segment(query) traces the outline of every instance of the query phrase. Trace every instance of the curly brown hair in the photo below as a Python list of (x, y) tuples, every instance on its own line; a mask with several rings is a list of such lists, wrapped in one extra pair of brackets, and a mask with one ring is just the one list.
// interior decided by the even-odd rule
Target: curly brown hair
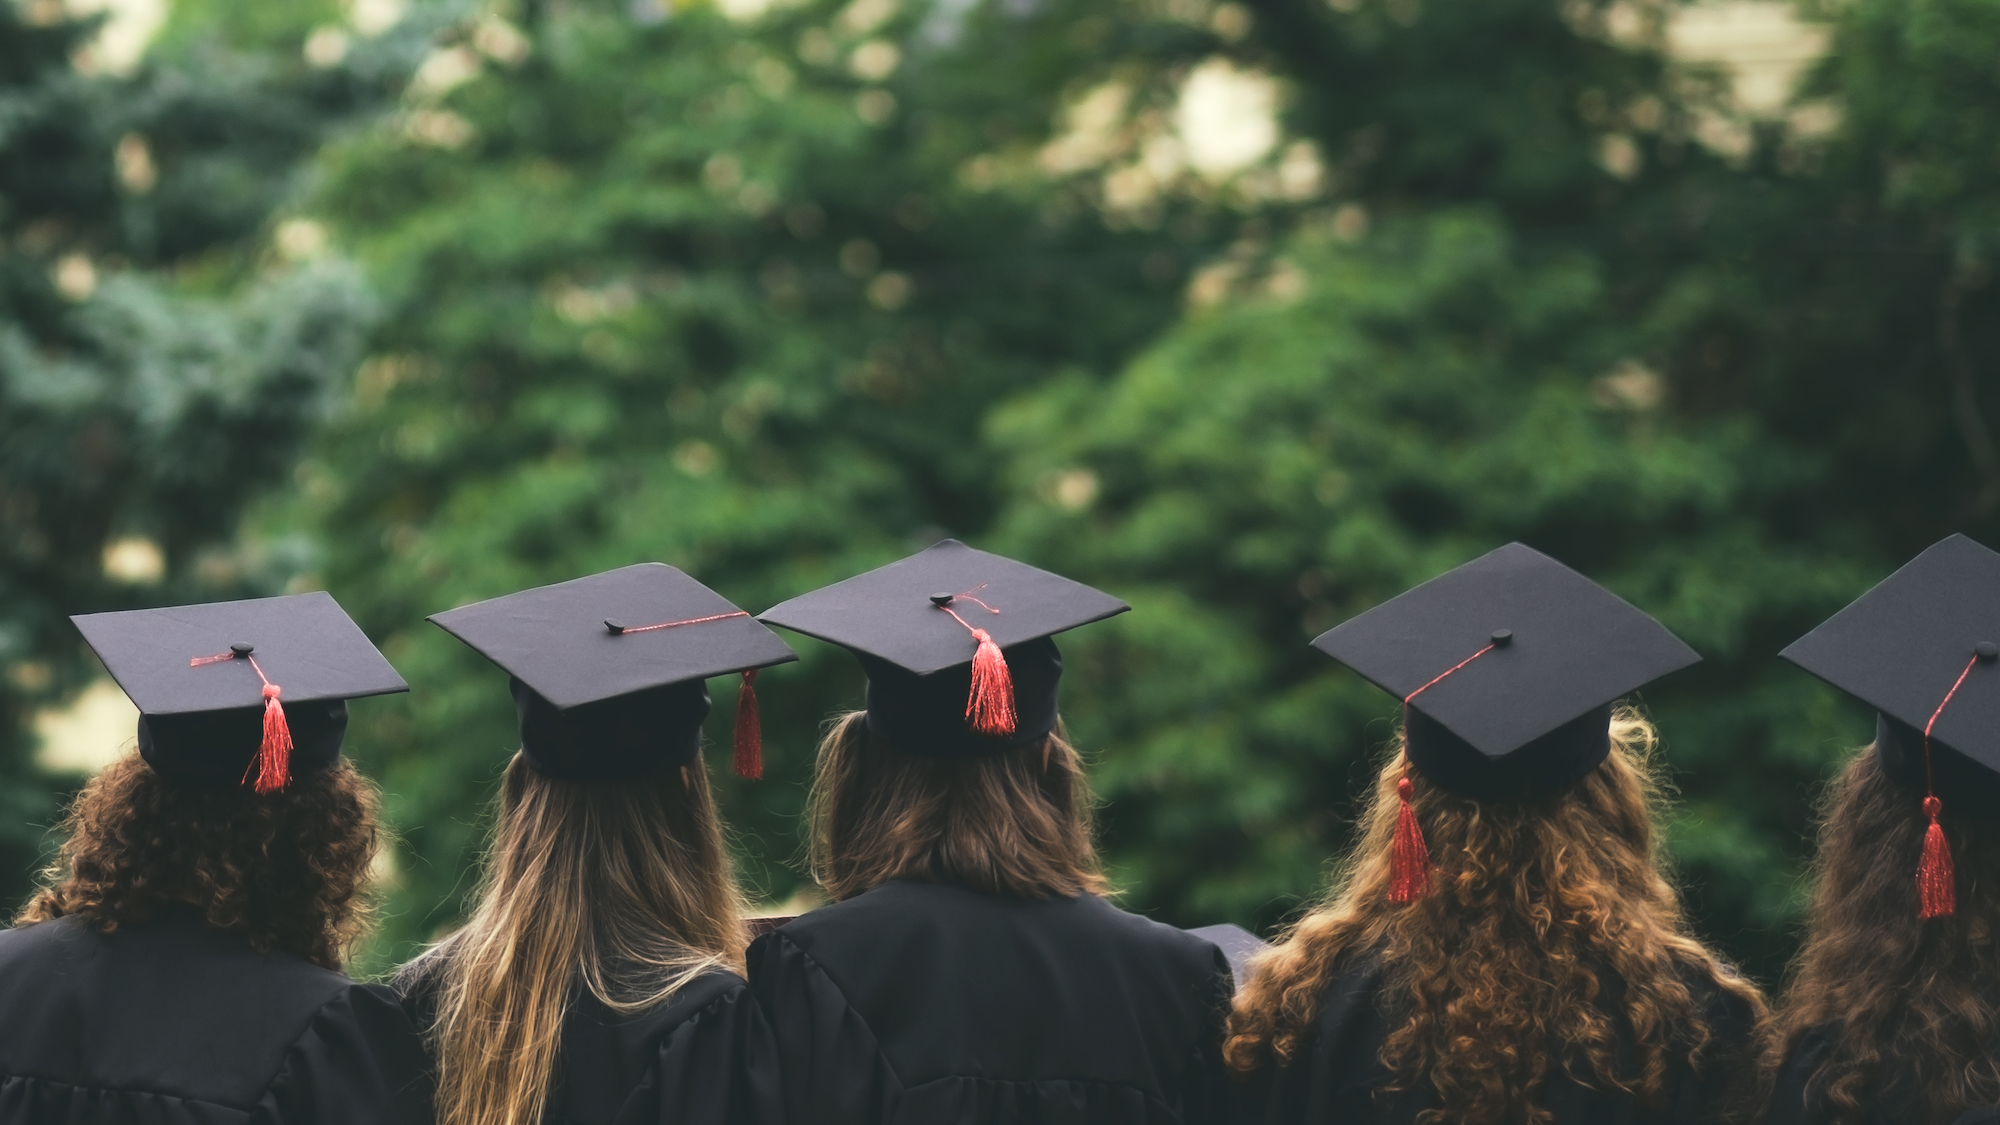
[(1038, 899), (1109, 892), (1092, 840), (1092, 799), (1081, 756), (1067, 741), (1060, 723), (1052, 734), (1022, 747), (961, 760), (906, 754), (869, 734), (864, 711), (837, 717), (821, 744), (808, 810), (810, 867), (817, 882), (838, 902), (894, 879), (951, 879), (984, 893)]
[[(1358, 840), (1327, 901), (1293, 924), (1278, 944), (1257, 959), (1229, 1019), (1224, 1058), (1239, 1075), (1293, 1060), (1311, 1030), (1330, 981), (1369, 958), (1380, 958), (1393, 1018), (1380, 1057), (1393, 1074), (1384, 1094), (1431, 1086), (1441, 1106), (1419, 1120), (1482, 1123), (1548, 1121), (1539, 1093), (1554, 1068), (1627, 1093), (1648, 1105), (1661, 1099), (1676, 1056), (1704, 1066), (1712, 1037), (1688, 974), (1699, 973), (1764, 1017), (1762, 996), (1687, 932), (1678, 896), (1657, 854), (1654, 821), (1659, 788), (1647, 765), (1657, 737), (1648, 721), (1623, 707), (1612, 717), (1612, 751), (1603, 765), (1562, 793), (1526, 801), (1477, 801), (1446, 792), (1409, 767), (1400, 747), (1380, 771)], [(1413, 808), (1438, 866), (1434, 892), (1409, 905), (1391, 904), (1389, 860), (1399, 805), (1397, 785), (1408, 775)], [(1621, 1003), (1631, 1042), (1621, 1044), (1620, 1022), (1600, 1002), (1607, 972), (1623, 984)]]
[(2000, 1103), (2000, 1064), (1992, 1048), (2000, 1029), (2000, 970), (2000, 824), (1949, 814), (1941, 820), (1955, 860), (1957, 903), (1954, 915), (1922, 921), (1915, 875), (1928, 822), (1918, 797), (1889, 778), (1871, 746), (1854, 757), (1830, 787), (1822, 804), (1816, 883), (1806, 916), (1805, 939), (1778, 1015), (1780, 1034), (1766, 1061), (1771, 1073), (1809, 1031), (1828, 1027), (1831, 1049), (1808, 1087), (1808, 1096), (1836, 1122), (1860, 1122), (1873, 1107), (1895, 1106), (1899, 1120), (1948, 1122), (1970, 1108)]
[(105, 932), (145, 921), (174, 906), (193, 906), (212, 927), (243, 932), (259, 951), (281, 950), (335, 971), (342, 968), (345, 950), (368, 929), (373, 907), (366, 892), (369, 870), (380, 843), (378, 790), (346, 761), (295, 777), (283, 791), (261, 796), (242, 786), (195, 788), (166, 781), (134, 753), (107, 766), (76, 796), (59, 828), (65, 841), (14, 922), (23, 926), (72, 915)]

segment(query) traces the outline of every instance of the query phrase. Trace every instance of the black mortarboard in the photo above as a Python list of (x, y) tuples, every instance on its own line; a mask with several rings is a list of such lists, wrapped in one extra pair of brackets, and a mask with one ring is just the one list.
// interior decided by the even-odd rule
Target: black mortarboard
[(1428, 779), (1452, 792), (1483, 799), (1528, 797), (1560, 791), (1595, 769), (1609, 752), (1609, 709), (1620, 697), (1700, 659), (1690, 648), (1648, 615), (1558, 561), (1516, 542), (1501, 547), (1389, 600), (1319, 636), (1312, 644), (1406, 703), (1405, 742), (1409, 758)]
[(1957, 534), (1929, 548), (1782, 652), (1783, 658), (1878, 710), (1876, 749), (1887, 774), (1917, 793), (1926, 793), (1924, 730), (1929, 726), (1934, 789), (1949, 796), (1953, 810), (1984, 819), (2000, 818), (2000, 554)]
[(259, 793), (283, 787), (291, 773), (325, 768), (337, 760), (347, 717), (345, 700), (408, 690), (406, 683), (328, 593), (319, 592), (279, 597), (83, 615), (70, 618), (140, 712), (137, 741), (143, 760), (164, 776), (186, 784), (223, 785), (254, 780)]
[(785, 602), (759, 615), (761, 620), (845, 647), (858, 656), (868, 676), (867, 712), (870, 732), (907, 753), (938, 757), (963, 757), (1028, 745), (1055, 729), (1061, 658), (1051, 635), (1124, 612), (1129, 606), (1107, 594), (1058, 575), (947, 539), (917, 554)]
[(566, 780), (616, 780), (653, 775), (692, 762), (699, 749), (700, 728), (710, 709), (706, 678), (742, 672), (735, 738), (737, 772), (750, 778), (761, 775), (755, 695), (750, 683), (758, 669), (797, 659), (787, 644), (747, 613), (678, 569), (659, 563), (641, 563), (565, 582), (529, 589), (430, 616), (432, 621), (511, 674), (524, 756), (543, 775)]

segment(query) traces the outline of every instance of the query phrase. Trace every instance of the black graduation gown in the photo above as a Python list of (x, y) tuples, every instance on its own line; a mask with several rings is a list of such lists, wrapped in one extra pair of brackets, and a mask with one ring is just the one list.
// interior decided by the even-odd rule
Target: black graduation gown
[[(702, 973), (653, 1010), (622, 1016), (581, 986), (573, 990), (565, 1016), (559, 1069), (543, 1120), (546, 1125), (633, 1125), (691, 1123), (706, 1125), (761, 1125), (779, 1121), (773, 1047), (769, 1029), (740, 976), (721, 968)], [(415, 1020), (427, 1028), (432, 1014), (432, 983), (421, 960), (397, 980)]]
[[(1767, 1125), (1821, 1125), (1832, 1120), (1831, 1114), (1818, 1104), (1809, 1104), (1807, 1085), (1823, 1065), (1832, 1045), (1833, 1025), (1822, 1025), (1809, 1029), (1790, 1049), (1775, 1081), (1766, 1119)], [(2000, 1125), (2000, 1107), (1968, 1110), (1953, 1125)], [(1866, 1125), (1903, 1125), (1907, 1119), (1874, 1105), (1867, 1112)]]
[[(1311, 1035), (1289, 1066), (1264, 1068), (1238, 1090), (1238, 1125), (1298, 1125), (1336, 1121), (1350, 1125), (1410, 1125), (1423, 1110), (1436, 1107), (1434, 1092), (1426, 1088), (1379, 1099), (1373, 1094), (1391, 1078), (1379, 1055), (1389, 1027), (1378, 1003), (1382, 968), (1373, 958), (1330, 981)], [(1684, 1061), (1671, 1075), (1664, 1105), (1649, 1110), (1620, 1093), (1591, 1090), (1557, 1070), (1545, 1081), (1541, 1099), (1559, 1125), (1682, 1125), (1712, 1120), (1722, 1113), (1753, 1065), (1753, 1015), (1747, 1003), (1715, 987), (1703, 974), (1689, 973), (1684, 977), (1705, 1010), (1715, 1041), (1709, 1064), (1699, 1076), (1687, 1072)], [(1615, 1006), (1621, 987), (1613, 977), (1604, 991), (1604, 1003)]]
[(416, 1123), (430, 1120), (430, 1101), (421, 1042), (394, 994), (283, 953), (256, 953), (241, 934), (209, 927), (190, 909), (105, 934), (72, 917), (0, 931), (0, 1123), (7, 1125), (227, 1125), (231, 1123)]
[(936, 1125), (1206, 1123), (1227, 1118), (1228, 1082), (1219, 1059), (1221, 1028), (1232, 989), (1228, 965), (1214, 944), (1116, 908), (1093, 895), (1037, 902), (982, 894), (955, 885), (897, 881), (795, 919), (751, 945), (750, 983), (777, 1036), (789, 1118), (818, 1125)]

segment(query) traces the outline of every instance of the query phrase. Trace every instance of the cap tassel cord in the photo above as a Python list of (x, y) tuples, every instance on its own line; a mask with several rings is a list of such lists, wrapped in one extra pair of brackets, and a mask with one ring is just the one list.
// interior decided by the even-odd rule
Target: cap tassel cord
[[(1427, 895), (1430, 891), (1432, 860), (1411, 802), (1414, 784), (1407, 775), (1408, 766), (1406, 758), (1406, 775), (1398, 780), (1399, 811), (1391, 849), (1391, 868), (1389, 898), (1392, 903), (1405, 904)], [(1403, 697), (1405, 730), (1408, 725), (1408, 707), (1411, 701), (1423, 692), (1511, 639), (1511, 633), (1499, 630), (1489, 644)]]
[(705, 623), (733, 618), (751, 616), (747, 611), (739, 610), (689, 619), (665, 622), (641, 626), (624, 626), (608, 620), (605, 623), (609, 632), (613, 635), (623, 635)]
[(1400, 904), (1412, 902), (1428, 893), (1430, 888), (1431, 861), (1426, 843), (1415, 815), (1410, 799), (1414, 787), (1412, 781), (1406, 776), (1398, 780), (1399, 810), (1391, 851), (1390, 902)]
[[(289, 783), (289, 764), (294, 745), (284, 710), (279, 700), (281, 687), (266, 681), (263, 688), (265, 707), (259, 755), (253, 764), (256, 771), (254, 791), (261, 795), (284, 789)], [(247, 769), (244, 780), (250, 777)]]
[(1920, 900), (1920, 919), (1926, 920), (1955, 915), (1955, 868), (1949, 845), (1940, 823), (1942, 803), (1933, 790), (1931, 732), (1939, 717), (1982, 656), (1976, 651), (1925, 725), (1923, 736), (1926, 794), (1922, 807), (1930, 822), (1925, 832), (1916, 881)]
[(1949, 846), (1939, 822), (1941, 803), (1935, 796), (1927, 796), (1922, 806), (1930, 821), (1925, 833), (1917, 880), (1920, 899), (1920, 919), (1948, 917), (1955, 913), (1955, 869)]
[(289, 766), (294, 744), (280, 699), (281, 687), (271, 682), (250, 653), (248, 644), (229, 652), (190, 659), (190, 668), (240, 658), (247, 661), (262, 683), (262, 695), (265, 704), (259, 752), (246, 767), (241, 784), (252, 785), (255, 793), (264, 795), (284, 789), (289, 784)]
[[(750, 780), (760, 780), (763, 773), (760, 711), (753, 684), (759, 669), (749, 669), (742, 672), (732, 735), (732, 767), (737, 776)], [(751, 615), (746, 611), (739, 610), (694, 618), (637, 626), (626, 626), (607, 619), (604, 623), (608, 632), (616, 636), (701, 624)]]
[(972, 633), (978, 645), (972, 665), (971, 685), (966, 715), (970, 728), (982, 735), (1001, 737), (1013, 735), (1017, 727), (1014, 693), (1010, 672), (1001, 649), (986, 631), (975, 629)]
[(733, 730), (733, 768), (738, 777), (750, 780), (760, 780), (763, 774), (760, 712), (754, 685), (759, 669), (750, 669), (742, 672)]
[(986, 631), (973, 626), (952, 609), (950, 603), (962, 599), (974, 602), (994, 615), (1001, 612), (974, 596), (985, 584), (956, 595), (934, 595), (931, 601), (970, 632), (977, 645), (971, 669), (971, 680), (965, 717), (968, 727), (976, 733), (991, 737), (1006, 737), (1015, 733), (1018, 723), (1011, 673), (1001, 648)]

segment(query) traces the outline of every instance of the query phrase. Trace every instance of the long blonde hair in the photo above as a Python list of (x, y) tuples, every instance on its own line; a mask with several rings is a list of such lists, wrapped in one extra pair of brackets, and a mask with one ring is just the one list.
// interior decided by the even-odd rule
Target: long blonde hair
[[(1758, 993), (1688, 933), (1678, 895), (1657, 854), (1655, 824), (1658, 789), (1647, 765), (1657, 735), (1639, 713), (1621, 707), (1611, 719), (1612, 752), (1598, 769), (1560, 794), (1524, 801), (1476, 801), (1444, 791), (1410, 768), (1399, 747), (1380, 772), (1356, 847), (1337, 876), (1330, 899), (1294, 924), (1277, 945), (1258, 959), (1230, 1017), (1224, 1057), (1239, 1074), (1292, 1061), (1311, 1032), (1329, 981), (1371, 957), (1380, 958), (1391, 1017), (1380, 1058), (1393, 1074), (1385, 1093), (1431, 1087), (1442, 1105), (1424, 1119), (1475, 1124), (1548, 1121), (1539, 1093), (1551, 1072), (1565, 1070), (1650, 1103), (1660, 1099), (1675, 1056), (1700, 1066), (1711, 1052), (1711, 1032), (1684, 975), (1692, 970), (1743, 1001), (1761, 1022), (1765, 1007)], [(1432, 893), (1407, 906), (1390, 903), (1390, 853), (1399, 809), (1398, 784), (1407, 774), (1413, 784), (1411, 803), (1438, 867)], [(1623, 982), (1620, 1005), (1635, 1042), (1621, 1050), (1618, 1021), (1599, 1005), (1606, 970)]]
[(564, 782), (541, 776), (518, 753), (506, 770), (496, 830), (473, 913), (468, 922), (411, 968), (418, 987), (434, 990), (435, 1016), (429, 1033), (438, 1068), (437, 1119), (445, 1125), (537, 1125), (557, 1076), (565, 1012), (574, 988), (581, 987), (616, 1012), (634, 1013), (659, 1005), (699, 974), (717, 965), (741, 972), (746, 938), (720, 822), (702, 761), (655, 778), (613, 782)]
[(1061, 726), (1044, 739), (1010, 750), (961, 759), (921, 757), (892, 747), (869, 734), (864, 711), (837, 717), (820, 745), (808, 812), (810, 831), (809, 857), (814, 878), (838, 902), (893, 879), (953, 880), (984, 893), (1043, 899), (1109, 891), (1092, 840), (1092, 799), (1081, 757), (1064, 738)]

